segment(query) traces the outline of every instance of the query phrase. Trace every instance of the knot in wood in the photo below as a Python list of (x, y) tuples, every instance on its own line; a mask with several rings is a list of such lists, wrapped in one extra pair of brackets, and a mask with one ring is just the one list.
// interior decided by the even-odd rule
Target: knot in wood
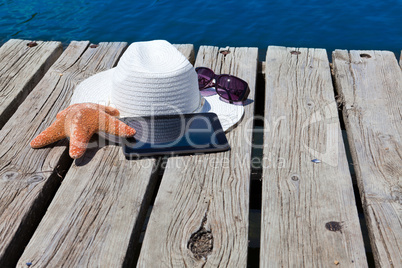
[(291, 51), (290, 53), (293, 55), (298, 55), (302, 53), (299, 51)]
[(188, 246), (189, 250), (193, 253), (194, 257), (198, 260), (202, 258), (206, 259), (208, 255), (212, 252), (213, 246), (213, 236), (211, 231), (207, 230), (203, 227), (201, 227), (196, 233), (192, 234), (188, 242)]
[(39, 174), (35, 174), (31, 176), (30, 176), (27, 181), (29, 184), (36, 183), (37, 183), (43, 180), (44, 178), (45, 177)]
[(380, 134), (378, 137), (383, 140), (390, 140), (392, 137), (390, 135), (384, 134)]
[(336, 232), (338, 231), (342, 233), (342, 224), (339, 222), (334, 221), (330, 221), (325, 224), (325, 228), (330, 231)]
[(7, 173), (6, 171), (2, 177), (3, 180), (6, 181), (10, 181), (16, 179), (18, 177), (19, 173), (14, 171), (8, 171)]

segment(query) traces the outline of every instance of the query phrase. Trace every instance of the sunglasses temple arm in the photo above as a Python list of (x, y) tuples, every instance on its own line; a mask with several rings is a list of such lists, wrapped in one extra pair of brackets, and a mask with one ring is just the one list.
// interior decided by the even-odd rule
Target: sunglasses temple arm
[(230, 104), (233, 104), (234, 102), (231, 97), (230, 92), (229, 90), (225, 89), (224, 89), (227, 93), (229, 99), (228, 100)]

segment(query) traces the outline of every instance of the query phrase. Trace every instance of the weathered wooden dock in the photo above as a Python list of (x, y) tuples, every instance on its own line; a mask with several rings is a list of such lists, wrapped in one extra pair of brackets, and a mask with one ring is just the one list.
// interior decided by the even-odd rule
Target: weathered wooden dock
[[(118, 146), (110, 145), (88, 150), (84, 157), (73, 162), (68, 155), (68, 142), (64, 140), (42, 149), (30, 149), (29, 141), (51, 124), (58, 112), (67, 107), (76, 85), (85, 78), (115, 66), (128, 44), (124, 43), (103, 43), (91, 47), (89, 42), (71, 42), (65, 50), (59, 42), (37, 42), (37, 46), (27, 46), (28, 40), (10, 40), (0, 47), (0, 267), (171, 267), (247, 267), (248, 258), (250, 202), (259, 197), (249, 194), (253, 164), (261, 160), (262, 173), (261, 221), (259, 266), (267, 267), (365, 267), (369, 265), (357, 208), (363, 207), (372, 252), (376, 267), (402, 267), (402, 70), (394, 54), (386, 51), (333, 51), (330, 66), (326, 50), (269, 46), (265, 58), (259, 61), (257, 48), (229, 48), (229, 53), (222, 53), (218, 47), (201, 46), (196, 56), (192, 45), (177, 45), (178, 49), (196, 65), (210, 67), (217, 73), (231, 73), (249, 82), (251, 103), (245, 106), (245, 114), (241, 123), (227, 135), (232, 151), (203, 155), (135, 160), (126, 160)], [(257, 130), (263, 130), (262, 156), (255, 156), (253, 144)], [(258, 115), (256, 104), (265, 97), (263, 112)], [(262, 71), (265, 87), (255, 88)], [(355, 181), (350, 170), (351, 162), (356, 175)], [(342, 136), (343, 123), (348, 137)], [(346, 156), (350, 147), (351, 159)], [(259, 123), (263, 128), (254, 128)]]

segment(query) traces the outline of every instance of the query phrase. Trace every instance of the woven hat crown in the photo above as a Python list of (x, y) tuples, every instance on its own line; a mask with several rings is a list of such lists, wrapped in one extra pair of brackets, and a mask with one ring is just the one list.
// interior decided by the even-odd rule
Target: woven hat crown
[(154, 115), (163, 114), (192, 113), (199, 107), (201, 98), (198, 87), (198, 79), (194, 68), (188, 60), (172, 45), (166, 41), (162, 40), (132, 43), (123, 55), (114, 71), (112, 80), (111, 103), (113, 103), (122, 115)]

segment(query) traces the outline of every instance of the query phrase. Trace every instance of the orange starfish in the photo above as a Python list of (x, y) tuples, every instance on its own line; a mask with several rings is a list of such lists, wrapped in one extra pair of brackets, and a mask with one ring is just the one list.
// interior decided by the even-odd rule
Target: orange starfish
[(91, 103), (82, 103), (72, 105), (57, 114), (55, 122), (32, 140), (30, 144), (32, 148), (39, 148), (45, 146), (62, 139), (68, 137), (70, 138), (70, 145), (69, 154), (74, 159), (81, 157), (84, 153), (93, 134), (101, 131), (122, 137), (131, 137), (135, 135), (136, 131), (113, 116), (118, 116), (119, 112), (117, 109), (107, 106)]

